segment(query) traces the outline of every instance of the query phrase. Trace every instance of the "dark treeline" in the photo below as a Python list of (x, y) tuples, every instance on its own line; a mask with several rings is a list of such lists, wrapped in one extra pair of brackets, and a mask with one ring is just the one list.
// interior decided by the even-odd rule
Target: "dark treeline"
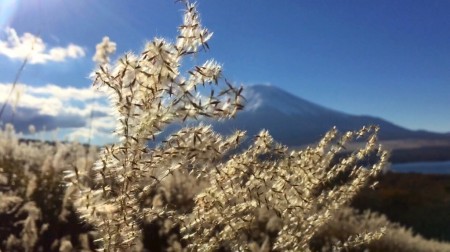
[(416, 174), (412, 173), (408, 174), (394, 173), (389, 172), (379, 178), (379, 184), (375, 190), (368, 188), (363, 190), (353, 201), (352, 206), (358, 209), (370, 209), (385, 214), (391, 221), (400, 223), (404, 226), (412, 228), (414, 232), (419, 233), (425, 237), (440, 240), (450, 241), (450, 175), (434, 175)]
[(437, 147), (428, 147), (408, 149), (403, 149), (393, 150), (391, 153), (390, 161), (393, 163), (421, 162), (426, 161), (445, 161), (450, 160), (450, 146), (439, 146)]

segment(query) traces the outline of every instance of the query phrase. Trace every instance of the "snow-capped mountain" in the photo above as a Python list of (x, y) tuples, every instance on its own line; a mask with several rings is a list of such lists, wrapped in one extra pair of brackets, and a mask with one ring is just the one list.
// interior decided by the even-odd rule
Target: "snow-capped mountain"
[(326, 108), (293, 95), (277, 87), (264, 85), (245, 86), (243, 95), (246, 99), (245, 109), (237, 115), (235, 119), (229, 120), (222, 122), (213, 122), (214, 128), (222, 134), (229, 134), (234, 130), (238, 129), (247, 131), (247, 136), (252, 136), (258, 133), (262, 129), (267, 129), (276, 140), (284, 144), (291, 146), (296, 146), (316, 142), (330, 129), (335, 126), (341, 131), (356, 130), (365, 125), (375, 124), (381, 126), (380, 139), (384, 140), (403, 139), (439, 139), (443, 137), (443, 134), (434, 133), (423, 131), (415, 131), (409, 130), (379, 118), (368, 116), (360, 116), (352, 115)]
[(243, 92), (246, 99), (245, 111), (253, 112), (266, 109), (274, 109), (286, 115), (309, 116), (317, 116), (328, 113), (340, 113), (321, 106), (320, 106), (295, 96), (279, 88), (269, 85), (254, 85), (246, 87)]

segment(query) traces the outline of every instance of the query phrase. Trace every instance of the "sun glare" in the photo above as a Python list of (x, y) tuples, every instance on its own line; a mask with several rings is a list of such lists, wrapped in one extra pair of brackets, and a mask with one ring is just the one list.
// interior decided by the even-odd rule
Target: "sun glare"
[(10, 23), (17, 9), (18, 4), (19, 6), (19, 1), (15, 0), (2, 0), (0, 3), (0, 29), (3, 30), (7, 27), (10, 26)]

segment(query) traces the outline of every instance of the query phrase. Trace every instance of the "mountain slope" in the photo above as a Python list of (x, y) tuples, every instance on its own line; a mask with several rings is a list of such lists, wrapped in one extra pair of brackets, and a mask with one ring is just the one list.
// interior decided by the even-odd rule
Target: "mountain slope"
[(369, 116), (356, 116), (337, 111), (320, 106), (295, 96), (277, 87), (264, 85), (255, 85), (244, 88), (244, 96), (247, 100), (245, 110), (240, 112), (234, 120), (229, 120), (222, 122), (213, 122), (214, 128), (221, 133), (228, 134), (237, 129), (246, 130), (248, 135), (252, 136), (256, 134), (262, 129), (267, 129), (276, 140), (284, 144), (291, 146), (297, 146), (318, 141), (324, 133), (335, 126), (341, 131), (356, 130), (365, 125), (375, 124), (380, 126), (380, 140), (409, 139), (441, 139), (445, 135), (423, 131), (414, 131), (403, 128), (380, 118)]

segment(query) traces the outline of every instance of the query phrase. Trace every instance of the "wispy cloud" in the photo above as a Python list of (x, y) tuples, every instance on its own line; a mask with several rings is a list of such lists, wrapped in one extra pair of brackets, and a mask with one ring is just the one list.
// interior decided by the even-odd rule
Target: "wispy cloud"
[(70, 44), (65, 47), (57, 47), (47, 48), (47, 46), (40, 37), (29, 33), (25, 33), (20, 37), (13, 28), (5, 28), (6, 40), (0, 40), (0, 55), (3, 55), (11, 59), (20, 59), (22, 60), (28, 57), (28, 62), (31, 64), (43, 64), (49, 62), (49, 61), (60, 62), (64, 61), (69, 58), (79, 58), (85, 56), (85, 50), (81, 47), (74, 44)]
[[(39, 130), (45, 129), (51, 131), (59, 128), (68, 134), (62, 137), (68, 140), (86, 141), (92, 139), (93, 143), (100, 144), (108, 142), (112, 142), (113, 138), (111, 133), (115, 128), (115, 121), (111, 115), (111, 107), (107, 101), (105, 95), (89, 88), (61, 87), (56, 85), (50, 84), (44, 86), (36, 87), (24, 84), (18, 84), (17, 90), (21, 95), (16, 95), (19, 99), (14, 98), (6, 108), (5, 112), (0, 120), (4, 122), (13, 122), (17, 131), (28, 132), (28, 126), (33, 125)], [(0, 104), (4, 103), (13, 84), (7, 83), (0, 83)]]

